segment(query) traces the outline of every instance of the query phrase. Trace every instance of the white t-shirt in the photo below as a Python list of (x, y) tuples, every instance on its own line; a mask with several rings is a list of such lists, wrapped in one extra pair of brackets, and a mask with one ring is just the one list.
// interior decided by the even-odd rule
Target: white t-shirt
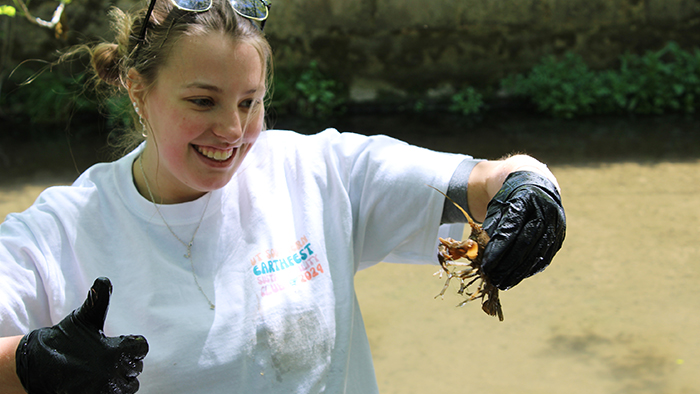
[[(151, 350), (144, 361), (140, 393), (375, 393), (377, 388), (367, 337), (354, 291), (354, 272), (380, 262), (434, 263), (444, 197), (425, 185), (446, 189), (454, 170), (466, 156), (433, 152), (383, 136), (368, 137), (328, 130), (310, 137), (287, 131), (265, 131), (228, 185), (189, 203), (158, 206), (168, 225), (179, 238), (188, 243), (204, 212), (192, 249), (192, 261), (185, 257), (186, 249), (163, 222), (153, 204), (140, 195), (134, 185), (131, 168), (143, 146), (115, 162), (95, 165), (82, 174), (72, 186), (53, 187), (44, 191), (32, 207), (22, 213), (8, 215), (0, 230), (0, 336), (24, 334), (39, 327), (54, 325), (83, 302), (95, 277), (106, 276), (113, 282), (113, 292), (104, 330), (107, 336), (138, 334), (146, 336)], [(461, 237), (462, 225), (442, 226), (441, 236)], [(217, 306), (212, 311), (193, 278), (193, 267), (202, 290)]]

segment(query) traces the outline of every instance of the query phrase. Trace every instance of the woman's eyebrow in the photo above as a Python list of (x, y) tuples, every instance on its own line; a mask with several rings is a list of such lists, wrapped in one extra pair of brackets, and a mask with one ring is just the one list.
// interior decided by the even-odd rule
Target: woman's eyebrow
[[(185, 89), (189, 89), (192, 88), (208, 90), (213, 91), (219, 93), (221, 93), (223, 90), (217, 86), (201, 82), (194, 82), (184, 86)], [(247, 95), (256, 93), (259, 89), (257, 88), (253, 88), (244, 93)]]
[(185, 89), (188, 89), (192, 88), (208, 90), (220, 93), (223, 90), (217, 86), (201, 82), (194, 82), (184, 86)]

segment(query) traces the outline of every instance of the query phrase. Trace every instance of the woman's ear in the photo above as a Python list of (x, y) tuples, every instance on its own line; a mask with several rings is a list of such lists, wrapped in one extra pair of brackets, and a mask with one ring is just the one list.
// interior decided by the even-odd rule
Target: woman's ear
[(127, 74), (127, 78), (126, 85), (130, 99), (137, 107), (142, 107), (143, 102), (145, 94), (146, 87), (145, 82), (141, 74), (131, 67)]

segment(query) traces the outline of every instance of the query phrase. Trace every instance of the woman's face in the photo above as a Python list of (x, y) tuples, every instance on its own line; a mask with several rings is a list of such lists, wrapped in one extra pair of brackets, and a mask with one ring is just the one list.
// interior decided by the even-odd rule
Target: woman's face
[[(150, 131), (142, 160), (149, 186), (157, 202), (172, 203), (190, 201), (227, 184), (260, 134), (263, 126), (264, 71), (261, 57), (252, 45), (232, 39), (220, 33), (211, 33), (200, 36), (184, 36), (175, 44), (163, 69), (159, 72), (155, 85), (139, 103), (141, 114)], [(138, 190), (147, 197), (145, 184), (139, 170), (134, 172)], [(138, 92), (138, 86), (132, 84), (130, 91)]]

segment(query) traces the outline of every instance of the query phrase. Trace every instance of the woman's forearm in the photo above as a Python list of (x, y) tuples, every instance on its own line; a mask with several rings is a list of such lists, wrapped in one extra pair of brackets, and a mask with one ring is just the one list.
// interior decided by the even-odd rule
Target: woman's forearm
[(22, 336), (6, 337), (0, 338), (0, 387), (3, 394), (26, 394), (26, 392), (21, 384), (16, 372), (15, 353)]
[(476, 221), (483, 222), (486, 216), (487, 205), (500, 189), (508, 176), (510, 174), (517, 171), (531, 171), (536, 172), (550, 179), (559, 190), (559, 187), (556, 179), (546, 165), (531, 157), (526, 155), (515, 155), (501, 160), (479, 162), (472, 171), (469, 180), (468, 193), (467, 200), (468, 198), (469, 209)]

